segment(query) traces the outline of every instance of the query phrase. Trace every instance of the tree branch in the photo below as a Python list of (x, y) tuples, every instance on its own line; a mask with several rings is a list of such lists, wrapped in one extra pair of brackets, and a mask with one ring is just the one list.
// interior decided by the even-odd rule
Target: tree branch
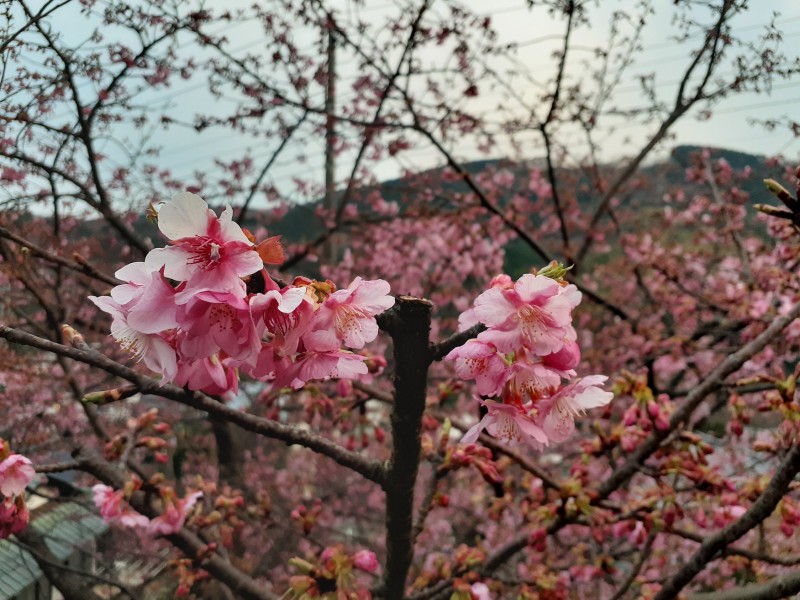
[(413, 498), (421, 451), (421, 426), (426, 400), (427, 374), (431, 360), (429, 342), (432, 303), (427, 300), (406, 296), (399, 296), (389, 318), (382, 320), (382, 327), (391, 335), (394, 345), (395, 373), (394, 378), (394, 408), (391, 419), (392, 437), (392, 455), (388, 466), (384, 487), (386, 491), (386, 535), (387, 557), (383, 588), (386, 600), (401, 600), (404, 596), (405, 582), (413, 557)]
[(430, 348), (431, 360), (436, 361), (442, 360), (449, 352), (462, 345), (471, 339), (475, 338), (480, 333), (487, 328), (482, 324), (478, 324), (468, 329), (455, 334), (439, 343), (431, 344)]
[[(707, 36), (702, 49), (698, 52), (682, 77), (672, 110), (648, 142), (617, 177), (603, 196), (591, 219), (584, 241), (575, 258), (577, 268), (582, 264), (594, 241), (593, 232), (600, 220), (608, 209), (610, 202), (655, 146), (665, 137), (672, 125), (700, 100), (703, 98), (703, 90), (716, 66), (717, 46), (722, 34), (722, 27), (729, 17), (729, 12), (732, 5), (731, 0), (724, 0), (720, 10), (720, 14), (715, 26)], [(693, 97), (688, 99), (684, 97), (686, 87), (701, 59), (710, 46), (712, 51), (704, 78)]]
[(738, 539), (769, 517), (788, 489), (796, 474), (800, 469), (800, 446), (794, 446), (786, 455), (766, 489), (743, 516), (703, 542), (700, 547), (684, 566), (670, 579), (661, 588), (654, 600), (668, 600), (677, 597), (680, 591), (698, 574), (705, 568), (724, 547)]
[(297, 444), (323, 455), (377, 483), (383, 485), (385, 478), (385, 471), (382, 463), (346, 449), (327, 439), (305, 430), (233, 409), (200, 392), (182, 389), (174, 385), (161, 385), (158, 381), (141, 375), (135, 371), (93, 350), (68, 347), (7, 326), (0, 326), (0, 337), (12, 342), (37, 348), (93, 366), (134, 383), (142, 393), (160, 396), (207, 413), (265, 437), (277, 439), (289, 445)]
[[(247, 600), (276, 600), (276, 596), (264, 589), (262, 585), (234, 566), (216, 552), (209, 552), (208, 545), (196, 534), (184, 528), (175, 533), (163, 537), (179, 549), (188, 557), (197, 562), (200, 567), (208, 572), (231, 589), (237, 596)], [(89, 473), (104, 483), (116, 489), (123, 489), (127, 480), (124, 474), (105, 461), (92, 451), (85, 448), (80, 448), (74, 453), (74, 457), (81, 465), (83, 470)], [(138, 492), (131, 497), (129, 502), (134, 509), (147, 516), (154, 517), (159, 513), (149, 502), (145, 494)]]
[(782, 600), (800, 592), (800, 572), (794, 572), (778, 576), (764, 583), (744, 586), (716, 592), (692, 594), (688, 596), (686, 600)]
[(675, 430), (689, 419), (694, 411), (707, 396), (724, 385), (724, 379), (739, 369), (748, 360), (767, 346), (773, 339), (779, 333), (800, 315), (800, 302), (786, 314), (777, 318), (759, 335), (736, 352), (731, 354), (717, 365), (705, 379), (688, 394), (682, 404), (675, 410), (670, 419), (670, 427), (665, 430), (654, 429), (650, 436), (631, 453), (626, 461), (611, 474), (599, 487), (599, 498), (604, 499), (626, 482), (644, 464), (645, 460), (657, 450), (662, 442)]
[(76, 262), (70, 261), (52, 253), (36, 245), (13, 233), (4, 227), (0, 226), (0, 236), (9, 240), (29, 250), (31, 254), (55, 264), (63, 266), (69, 269), (83, 274), (99, 280), (110, 285), (115, 286), (120, 283), (116, 278), (108, 276), (97, 270), (85, 261), (81, 262)]

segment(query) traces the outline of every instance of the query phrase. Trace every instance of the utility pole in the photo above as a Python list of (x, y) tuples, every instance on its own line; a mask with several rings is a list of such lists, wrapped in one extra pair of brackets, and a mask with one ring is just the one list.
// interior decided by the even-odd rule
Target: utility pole
[[(325, 158), (325, 193), (323, 205), (328, 215), (334, 214), (336, 210), (335, 149), (335, 100), (336, 66), (335, 57), (336, 41), (333, 23), (328, 20), (327, 27), (327, 74), (325, 108), (326, 113)], [(334, 233), (323, 244), (322, 253), (322, 259), (332, 263), (336, 258), (336, 246), (334, 242)]]

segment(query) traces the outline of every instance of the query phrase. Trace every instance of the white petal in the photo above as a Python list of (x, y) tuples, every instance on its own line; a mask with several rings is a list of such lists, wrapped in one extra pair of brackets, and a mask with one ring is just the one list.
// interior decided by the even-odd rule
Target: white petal
[(209, 211), (207, 203), (198, 195), (186, 192), (181, 192), (170, 201), (161, 206), (158, 213), (158, 226), (162, 233), (171, 240), (175, 240), (187, 237), (193, 237), (197, 235), (206, 235), (208, 228)]
[(287, 314), (292, 312), (301, 304), (305, 297), (306, 293), (305, 288), (297, 287), (285, 291), (282, 295), (277, 308), (282, 312), (287, 313)]
[(120, 280), (138, 285), (145, 285), (149, 283), (151, 279), (151, 273), (153, 269), (148, 268), (144, 262), (135, 262), (124, 266), (115, 272), (115, 277)]
[(243, 242), (250, 245), (252, 243), (246, 236), (242, 230), (241, 226), (232, 220), (232, 209), (229, 204), (226, 203), (225, 208), (219, 218), (222, 238), (224, 242), (236, 241)]
[(613, 398), (613, 393), (605, 391), (597, 387), (589, 387), (571, 399), (570, 405), (577, 405), (582, 410), (601, 407), (607, 405)]
[(483, 420), (469, 429), (461, 439), (458, 443), (467, 444), (473, 443), (478, 440), (480, 434), (484, 427)]

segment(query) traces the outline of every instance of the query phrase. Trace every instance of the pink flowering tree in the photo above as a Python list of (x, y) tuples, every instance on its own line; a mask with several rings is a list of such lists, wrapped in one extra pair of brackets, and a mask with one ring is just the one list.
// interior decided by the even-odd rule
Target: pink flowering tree
[[(561, 23), (550, 78), (527, 92), (538, 79), (488, 15), (450, 0), (408, 2), (372, 19), (358, 2), (348, 11), (317, 0), (260, 2), (246, 9), (210, 9), (202, 3), (13, 2), (3, 7), (0, 142), (0, 338), (0, 503), (0, 534), (30, 551), (48, 578), (70, 600), (107, 597), (290, 598), (538, 599), (597, 598), (774, 598), (800, 591), (794, 534), (800, 522), (797, 378), (800, 243), (796, 171), (779, 158), (743, 164), (712, 150), (679, 151), (659, 168), (641, 168), (684, 116), (706, 117), (729, 95), (766, 89), (798, 72), (798, 61), (780, 41), (783, 24), (777, 17), (757, 33), (739, 27), (747, 2), (675, 2), (676, 39), (694, 44), (675, 82), (634, 70), (652, 13), (647, 2), (611, 15), (609, 34), (586, 63), (580, 58), (600, 8), (584, 2), (521, 2), (515, 9), (533, 28), (551, 17)], [(113, 541), (95, 556), (102, 573), (61, 570), (31, 520), (34, 493), (93, 507), (109, 525)], [(182, 150), (172, 137), (188, 133), (215, 158), (213, 169), (166, 167)], [(609, 164), (620, 117), (651, 132)], [(641, 83), (640, 105), (616, 104), (617, 88), (629, 77)], [(309, 164), (325, 138), (330, 169), (325, 184)], [(386, 162), (400, 164), (401, 180), (379, 186), (376, 174)], [(137, 562), (157, 577), (133, 582), (125, 566)], [(467, 163), (460, 158), (470, 149), (508, 160)], [(431, 152), (444, 167), (426, 171), (413, 165)], [(353, 80), (335, 72), (336, 59), (356, 65)], [(70, 493), (51, 485), (61, 472), (72, 476)], [(240, 31), (258, 31), (257, 42), (241, 49)], [(238, 140), (233, 150), (216, 146), (219, 133)], [(485, 111), (500, 93), (502, 110)], [(299, 166), (282, 179), (278, 166)], [(195, 105), (173, 100), (191, 92)], [(768, 123), (797, 127), (790, 117)]]

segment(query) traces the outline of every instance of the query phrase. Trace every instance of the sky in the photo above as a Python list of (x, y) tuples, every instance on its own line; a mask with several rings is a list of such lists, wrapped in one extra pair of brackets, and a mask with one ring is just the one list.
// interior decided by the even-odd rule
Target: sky
[[(800, 141), (786, 130), (769, 132), (749, 121), (784, 115), (800, 121), (800, 78), (778, 82), (769, 94), (744, 93), (723, 100), (715, 107), (712, 118), (698, 118), (696, 110), (674, 126), (674, 140), (653, 155), (653, 159), (662, 158), (674, 144), (710, 145), (765, 155), (784, 154), (787, 158), (800, 162)], [(564, 27), (563, 20), (553, 20), (543, 8), (530, 9), (526, 0), (462, 0), (466, 6), (489, 17), (502, 42), (518, 44), (517, 61), (542, 82), (551, 77), (557, 64), (552, 54), (559, 46)], [(655, 11), (641, 37), (642, 50), (614, 93), (620, 105), (634, 107), (642, 100), (636, 80), (637, 75), (654, 74), (656, 94), (666, 101), (674, 96), (679, 78), (699, 37), (680, 44), (669, 38), (676, 31), (671, 24), (672, 2), (653, 0)], [(215, 127), (199, 133), (189, 128), (174, 128), (153, 132), (153, 138), (163, 149), (158, 166), (171, 170), (177, 178), (189, 178), (194, 171), (220, 172), (214, 158), (237, 157), (247, 148), (257, 164), (270, 156), (280, 140), (257, 140)], [(582, 76), (588, 64), (596, 60), (592, 48), (605, 43), (612, 11), (620, 10), (634, 16), (639, 0), (605, 0), (588, 3), (592, 26), (580, 26), (575, 32), (576, 45), (568, 57), (567, 75), (574, 80)], [(761, 0), (735, 21), (735, 34), (745, 39), (754, 39), (777, 11), (786, 54), (800, 56), (800, 5), (794, 0)], [(293, 189), (295, 176), (324, 181), (324, 137), (305, 137), (274, 164), (268, 179), (295, 200), (306, 200)], [(187, 118), (217, 101), (223, 110), (227, 100), (211, 100), (203, 91), (204, 81), (195, 78), (153, 91), (144, 98), (154, 106), (170, 106), (171, 113)], [(623, 118), (609, 119), (615, 130), (601, 130), (602, 160), (613, 161), (636, 152), (657, 125), (630, 123)], [(373, 173), (378, 180), (396, 177), (403, 169), (422, 170), (443, 164), (443, 158), (430, 144), (418, 143), (413, 151), (373, 165)], [(332, 0), (327, 4), (340, 10), (342, 15), (355, 16), (374, 24), (404, 10), (397, 0), (366, 0), (362, 5), (349, 0)], [(247, 25), (219, 24), (219, 30), (229, 35), (234, 53), (254, 52), (262, 41), (257, 28)], [(353, 95), (351, 84), (359, 75), (354, 58), (338, 56), (338, 103), (344, 106)], [(65, 36), (79, 38), (86, 30), (84, 18), (69, 6), (60, 13), (56, 24)], [(481, 86), (480, 105), (488, 118), (509, 102), (501, 93)], [(458, 159), (465, 161), (487, 158), (473, 143), (455, 141), (450, 148)], [(533, 134), (519, 137), (523, 158), (534, 159), (542, 156), (541, 138)], [(515, 92), (535, 106), (541, 90), (521, 80), (515, 83)], [(295, 41), (302, 48), (315, 46), (320, 34), (298, 26)], [(350, 168), (351, 154), (339, 157), (336, 171), (341, 185)], [(207, 5), (217, 8), (248, 5), (251, 1), (209, 0)], [(113, 161), (124, 162), (115, 142), (101, 148)], [(121, 125), (116, 137), (123, 141), (136, 138), (139, 132)], [(586, 144), (576, 131), (572, 138), (567, 134), (566, 143), (576, 151)], [(197, 53), (197, 47), (187, 43), (180, 52)], [(496, 157), (505, 151), (501, 144), (490, 155)], [(432, 10), (441, 10), (441, 2), (435, 2)], [(435, 62), (436, 56), (425, 57)]]

